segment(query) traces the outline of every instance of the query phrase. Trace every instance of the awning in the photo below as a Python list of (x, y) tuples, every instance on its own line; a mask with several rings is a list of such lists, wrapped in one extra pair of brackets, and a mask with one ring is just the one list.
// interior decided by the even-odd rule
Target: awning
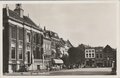
[(59, 59), (53, 59), (53, 62), (57, 64), (63, 64), (63, 60)]

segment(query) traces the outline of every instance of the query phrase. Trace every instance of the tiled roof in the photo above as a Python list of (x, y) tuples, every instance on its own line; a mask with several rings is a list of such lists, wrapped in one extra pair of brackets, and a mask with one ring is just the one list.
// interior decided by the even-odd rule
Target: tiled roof
[(37, 26), (29, 17), (25, 16), (23, 16), (25, 22), (26, 22), (31, 25), (36, 26)]
[(38, 27), (29, 17), (25, 16), (24, 15), (22, 19), (18, 14), (16, 14), (18, 13), (9, 9), (9, 16), (19, 21), (28, 23), (29, 24), (35, 27)]
[(58, 34), (52, 31), (47, 30), (46, 32), (50, 34), (50, 37), (54, 38), (59, 39), (59, 38)]
[(95, 49), (103, 49), (103, 47), (95, 47)]
[(17, 13), (9, 9), (9, 16), (10, 16), (22, 22), (23, 22), (24, 19), (20, 17)]

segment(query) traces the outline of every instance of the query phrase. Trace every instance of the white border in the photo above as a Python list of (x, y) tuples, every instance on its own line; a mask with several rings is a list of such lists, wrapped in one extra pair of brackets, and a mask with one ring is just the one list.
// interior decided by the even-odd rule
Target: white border
[[(118, 1), (116, 0), (114, 1), (28, 1), (30, 2), (26, 1), (0, 1), (1, 5), (0, 3), (0, 17), (2, 17), (2, 13), (3, 4), (13, 4), (17, 3), (28, 4), (66, 4), (81, 3), (114, 3), (118, 6), (116, 7), (117, 9), (117, 23), (116, 21), (117, 25), (117, 32), (116, 30), (117, 37), (117, 75), (113, 76), (114, 75), (77, 75), (73, 76), (75, 75), (71, 76), (72, 75), (68, 76), (64, 75), (66, 76), (3, 76), (2, 69), (2, 57), (0, 57), (1, 61), (0, 62), (0, 67), (1, 71), (0, 72), (1, 78), (6, 77), (7, 78), (8, 77), (12, 78), (10, 77), (14, 78), (18, 77), (19, 78), (23, 77), (24, 78), (28, 77), (37, 78), (44, 77), (42, 78), (46, 77), (44, 78), (49, 77), (49, 78), (58, 77), (58, 78), (61, 77), (59, 78), (64, 77), (72, 77), (70, 78), (77, 77), (75, 78), (80, 77), (84, 78), (82, 77), (87, 78), (89, 77), (94, 78), (99, 78), (103, 77), (108, 78), (116, 78), (120, 77), (119, 75), (120, 73), (120, 69), (119, 71), (120, 68), (118, 63), (120, 63), (120, 59), (119, 61), (120, 57), (118, 55), (120, 55), (120, 50), (119, 46), (120, 48), (119, 33), (119, 17), (120, 19), (119, 12), (120, 12), (119, 9), (119, 0)], [(1, 31), (2, 31), (3, 27), (2, 26), (2, 18), (0, 20), (0, 27), (1, 25), (0, 31)], [(2, 45), (1, 43), (0, 45), (0, 52), (1, 50), (0, 55), (2, 55)], [(0, 32), (0, 33), (0, 37), (1, 35), (0, 40), (2, 44), (2, 33), (3, 32)]]

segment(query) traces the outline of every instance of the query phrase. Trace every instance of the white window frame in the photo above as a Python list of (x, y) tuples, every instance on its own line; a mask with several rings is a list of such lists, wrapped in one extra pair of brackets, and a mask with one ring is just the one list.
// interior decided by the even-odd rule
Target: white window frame
[[(15, 43), (13, 44), (12, 42), (11, 46), (11, 50), (10, 55), (11, 60), (15, 60), (16, 58), (16, 50), (17, 52), (16, 48), (17, 48)], [(15, 58), (12, 58), (12, 50), (13, 46), (15, 49)]]

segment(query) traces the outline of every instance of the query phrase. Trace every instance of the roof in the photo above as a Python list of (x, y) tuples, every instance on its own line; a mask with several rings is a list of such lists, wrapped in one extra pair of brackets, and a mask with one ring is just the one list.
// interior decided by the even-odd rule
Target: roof
[(73, 46), (69, 40), (67, 40), (66, 43), (69, 47), (73, 47)]
[(91, 47), (87, 47), (89, 48), (85, 48), (85, 50), (88, 49), (94, 49), (95, 51), (95, 48)]
[(86, 49), (93, 48), (91, 46), (83, 44), (81, 44), (77, 47), (82, 47), (82, 48)]
[(108, 45), (107, 44), (103, 50), (105, 53), (110, 53), (115, 52), (117, 51), (110, 46)]
[(9, 16), (10, 16), (22, 22), (24, 22), (24, 19), (19, 16), (16, 12), (9, 9), (8, 10)]
[(105, 48), (101, 47), (95, 47), (96, 50), (103, 50)]
[(46, 30), (47, 34), (48, 32), (50, 36), (52, 38), (60, 39), (59, 38), (58, 34), (52, 31)]
[(64, 42), (63, 38), (60, 38), (59, 44), (61, 47), (65, 46), (65, 40)]
[(31, 25), (36, 26), (37, 26), (29, 17), (25, 16), (23, 16), (25, 22), (26, 22)]
[[(26, 23), (33, 27), (38, 29), (41, 30), (28, 16), (23, 16), (23, 18), (19, 16), (21, 15), (18, 15), (18, 13), (12, 10), (8, 9), (8, 14), (10, 15), (8, 17), (15, 21), (21, 22), (22, 23)], [(7, 12), (7, 11), (3, 11), (3, 12)], [(3, 8), (6, 9), (8, 8)]]

